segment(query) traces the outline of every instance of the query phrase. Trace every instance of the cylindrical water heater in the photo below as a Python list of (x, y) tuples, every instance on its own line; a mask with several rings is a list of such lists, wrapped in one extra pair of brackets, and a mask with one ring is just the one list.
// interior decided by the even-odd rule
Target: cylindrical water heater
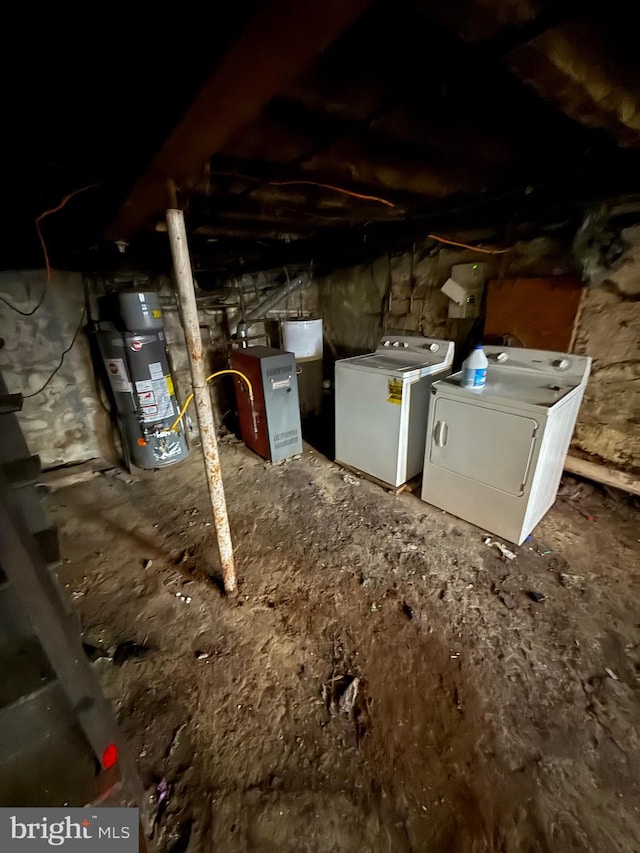
[(117, 294), (118, 316), (98, 323), (97, 339), (112, 392), (115, 399), (125, 455), (132, 464), (143, 469), (160, 468), (186, 458), (189, 452), (182, 421), (173, 432), (169, 429), (180, 412), (166, 352), (162, 316), (157, 294), (151, 291), (125, 290)]

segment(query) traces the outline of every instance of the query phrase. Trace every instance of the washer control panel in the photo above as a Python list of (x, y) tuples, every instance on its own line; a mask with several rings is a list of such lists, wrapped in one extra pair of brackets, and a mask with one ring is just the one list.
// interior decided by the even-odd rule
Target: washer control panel
[(377, 353), (395, 353), (402, 358), (419, 356), (415, 363), (421, 361), (425, 364), (450, 364), (453, 359), (453, 342), (419, 336), (403, 335), (388, 335), (381, 339), (376, 349)]

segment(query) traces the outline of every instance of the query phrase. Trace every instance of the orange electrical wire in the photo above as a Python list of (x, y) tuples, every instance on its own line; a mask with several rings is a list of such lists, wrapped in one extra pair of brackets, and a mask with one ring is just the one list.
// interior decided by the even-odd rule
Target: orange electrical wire
[(389, 201), (376, 196), (363, 194), (352, 191), (332, 185), (305, 180), (293, 180), (291, 181), (269, 181), (268, 184), (276, 186), (301, 185), (305, 185), (314, 186), (327, 189), (356, 198), (379, 203), (392, 208), (396, 205)]
[(99, 185), (97, 182), (75, 190), (65, 196), (57, 206), (41, 213), (35, 220), (35, 225), (42, 248), (45, 261), (47, 276), (47, 282), (51, 280), (51, 270), (47, 248), (40, 227), (40, 222), (46, 217), (62, 209), (67, 204), (70, 199), (76, 195)]
[[(369, 201), (373, 201), (384, 205), (393, 208), (395, 204), (385, 199), (376, 196), (363, 194), (332, 185), (317, 182), (308, 180), (291, 180), (289, 181), (264, 181), (265, 184), (276, 186), (303, 185), (313, 186), (327, 189), (356, 198)], [(209, 174), (227, 177), (232, 177), (244, 180), (252, 181), (258, 183), (263, 183), (262, 179), (245, 174), (221, 171), (214, 171)]]
[(427, 237), (435, 240), (441, 243), (458, 247), (485, 254), (502, 254), (511, 251), (511, 248), (501, 249), (493, 249), (476, 247), (468, 244), (447, 239), (435, 234), (428, 234)]

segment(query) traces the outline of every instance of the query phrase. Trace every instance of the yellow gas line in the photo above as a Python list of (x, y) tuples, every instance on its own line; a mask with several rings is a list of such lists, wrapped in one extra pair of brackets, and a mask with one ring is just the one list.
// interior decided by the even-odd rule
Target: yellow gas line
[[(235, 374), (241, 377), (247, 385), (249, 393), (249, 399), (252, 411), (254, 429), (254, 433), (257, 433), (257, 425), (254, 407), (254, 401), (253, 388), (251, 383), (247, 376), (238, 370), (230, 369), (225, 369), (216, 372), (206, 377), (207, 384), (212, 380), (222, 375), (229, 374)], [(169, 429), (169, 431), (177, 431), (177, 427), (184, 416), (189, 405), (194, 397), (194, 392), (190, 393), (182, 407), (178, 416)]]

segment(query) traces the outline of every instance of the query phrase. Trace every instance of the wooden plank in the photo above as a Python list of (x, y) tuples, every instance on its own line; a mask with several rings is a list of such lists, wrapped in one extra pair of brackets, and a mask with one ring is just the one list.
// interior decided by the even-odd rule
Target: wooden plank
[[(261, 9), (242, 35), (231, 46), (216, 69), (195, 98), (180, 122), (168, 138), (146, 171), (138, 181), (108, 230), (108, 239), (123, 239), (146, 225), (151, 217), (173, 205), (166, 184), (171, 179), (181, 188), (200, 176), (206, 163), (263, 109), (283, 88), (313, 65), (318, 55), (328, 48), (366, 9), (370, 0), (270, 0)], [(169, 61), (166, 74), (169, 86), (171, 74)]]
[(404, 484), (400, 488), (398, 493), (405, 491), (412, 493), (420, 491), (422, 483), (422, 473), (411, 479)]
[(347, 464), (336, 460), (337, 465), (359, 478), (365, 479), (390, 493), (397, 495), (405, 491), (414, 492), (420, 487), (422, 480), (422, 473), (408, 481), (398, 486), (394, 486), (371, 475), (358, 469), (354, 468)]
[(640, 495), (640, 479), (625, 472), (570, 455), (566, 456), (564, 469), (567, 473), (574, 474), (589, 479), (607, 486), (623, 490), (635, 495)]
[(583, 287), (579, 278), (574, 276), (551, 276), (544, 278), (524, 278), (495, 280), (488, 283), (486, 317), (483, 340), (487, 343), (501, 343), (504, 338), (513, 338), (513, 345), (562, 352), (570, 352), (574, 326)]
[(114, 468), (114, 464), (102, 458), (95, 458), (85, 462), (68, 465), (46, 471), (41, 474), (39, 478), (39, 483), (52, 490), (75, 484), (89, 480), (98, 474), (105, 472)]

